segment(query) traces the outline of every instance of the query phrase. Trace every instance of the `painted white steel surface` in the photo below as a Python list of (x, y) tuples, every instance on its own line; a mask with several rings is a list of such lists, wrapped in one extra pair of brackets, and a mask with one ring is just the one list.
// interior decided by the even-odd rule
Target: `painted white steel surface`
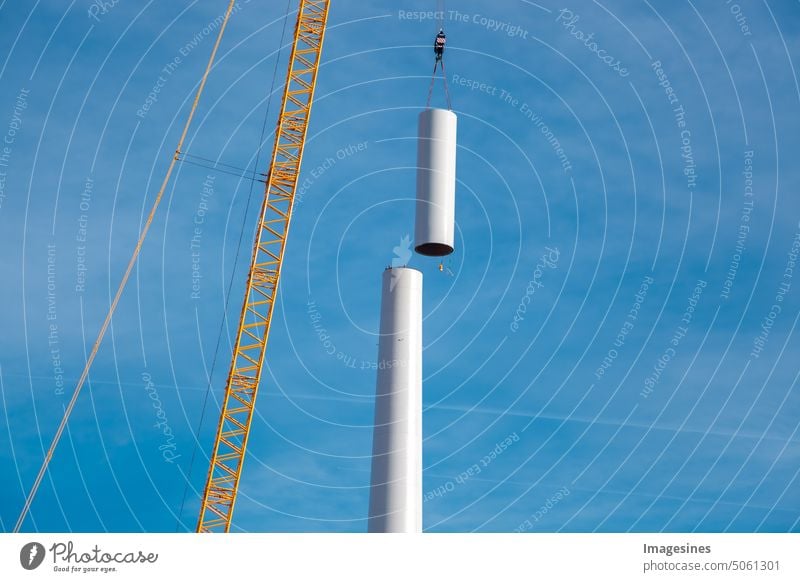
[(452, 111), (441, 109), (426, 109), (419, 116), (417, 170), (417, 190), (415, 240), (415, 250), (421, 254), (431, 256), (443, 256), (453, 252), (454, 243), (455, 195), (456, 176), (457, 118)]
[(376, 396), (368, 532), (422, 532), (422, 272), (408, 268), (388, 268), (383, 274)]

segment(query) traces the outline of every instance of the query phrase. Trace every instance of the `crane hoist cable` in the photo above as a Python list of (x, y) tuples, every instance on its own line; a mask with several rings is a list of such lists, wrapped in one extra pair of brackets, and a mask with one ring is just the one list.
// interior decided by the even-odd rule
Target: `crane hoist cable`
[(452, 110), (452, 106), (446, 75), (444, 62), (443, 58), (437, 58), (435, 61), (427, 98), (426, 103), (426, 108), (430, 108), (434, 84), (435, 83), (437, 66), (441, 63), (441, 67), (445, 93), (448, 109)]
[(138, 258), (148, 232), (155, 216), (180, 154), (184, 142), (186, 138), (209, 74), (213, 66), (217, 52), (236, 0), (230, 0), (224, 15), (210, 56), (197, 90), (175, 151), (172, 157), (163, 181), (141, 231), (135, 247), (106, 316), (78, 381), (74, 392), (64, 411), (62, 419), (58, 427), (35, 480), (27, 497), (13, 530), (14, 534), (19, 532), (26, 517), (62, 435), (95, 359), (98, 351), (129, 278)]
[(449, 91), (443, 56), (446, 44), (446, 37), (443, 26), (444, 18), (444, 0), (439, 0), (437, 6), (437, 10), (439, 30), (434, 40), (434, 48), (435, 60), (425, 108), (430, 108), (431, 100), (436, 77), (437, 68), (441, 65), (442, 75), (447, 103), (448, 109), (452, 110), (452, 106)]

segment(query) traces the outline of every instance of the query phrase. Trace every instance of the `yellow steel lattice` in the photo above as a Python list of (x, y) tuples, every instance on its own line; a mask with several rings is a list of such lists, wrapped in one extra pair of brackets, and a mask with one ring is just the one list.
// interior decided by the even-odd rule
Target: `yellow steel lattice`
[(270, 328), (305, 142), (329, 8), (329, 0), (301, 0), (272, 158), (259, 219), (260, 223), (253, 250), (245, 295), (219, 422), (197, 527), (197, 532), (229, 532), (236, 499)]

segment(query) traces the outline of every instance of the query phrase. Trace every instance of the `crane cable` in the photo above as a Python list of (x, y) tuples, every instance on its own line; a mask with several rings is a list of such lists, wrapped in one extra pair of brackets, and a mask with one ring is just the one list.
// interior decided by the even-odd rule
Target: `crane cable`
[[(441, 61), (442, 76), (448, 109), (452, 111), (452, 107), (443, 58), (438, 60), (438, 57), (435, 61), (426, 103), (426, 108), (430, 108), (433, 90), (435, 82), (437, 67)], [(444, 24), (445, 0), (437, 0), (437, 8), (435, 13), (437, 16), (437, 32), (444, 29)]]
[[(195, 434), (194, 444), (186, 476), (182, 498), (175, 529), (176, 533), (179, 531), (191, 480), (191, 476), (197, 453), (200, 434), (205, 417), (209, 397), (211, 390), (213, 376), (215, 371), (229, 305), (235, 273), (236, 273), (251, 201), (253, 193), (253, 182), (251, 181), (243, 218), (235, 257), (229, 280), (217, 339), (200, 415)], [(255, 160), (255, 170), (245, 170), (255, 175), (268, 176), (264, 173), (258, 173), (258, 168), (263, 150), (264, 138), (266, 132), (280, 59), (286, 31), (287, 22), (292, 0), (287, 0), (284, 17), (282, 32), (275, 61), (272, 80), (267, 98), (267, 103)], [(266, 183), (266, 180), (257, 179), (258, 182)]]
[(430, 108), (431, 101), (436, 74), (437, 66), (441, 61), (442, 76), (443, 77), (445, 93), (448, 109), (452, 111), (452, 106), (445, 70), (443, 58), (440, 62), (439, 59), (435, 62), (426, 103), (426, 108)]
[(139, 255), (144, 242), (169, 181), (194, 116), (226, 27), (236, 1), (230, 0), (205, 70), (200, 82), (177, 146), (169, 165), (161, 186), (156, 196), (146, 221), (142, 229), (134, 250), (102, 326), (79, 379), (74, 392), (65, 410), (64, 414), (36, 478), (12, 532), (18, 533), (25, 519), (69, 419), (102, 341)]
[(235, 176), (245, 180), (266, 183), (266, 174), (257, 172), (256, 170), (250, 170), (209, 158), (204, 157), (186, 152), (181, 152), (178, 161), (182, 163), (213, 170), (216, 172)]

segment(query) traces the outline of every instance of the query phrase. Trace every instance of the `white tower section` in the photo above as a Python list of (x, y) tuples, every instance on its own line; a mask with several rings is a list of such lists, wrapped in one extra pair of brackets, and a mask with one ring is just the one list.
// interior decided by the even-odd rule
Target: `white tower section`
[(417, 168), (417, 190), (415, 236), (415, 249), (417, 253), (429, 256), (443, 256), (452, 253), (454, 249), (455, 193), (456, 177), (457, 117), (452, 111), (441, 109), (426, 109), (419, 116)]
[(415, 269), (405, 268), (387, 268), (383, 274), (376, 396), (368, 528), (368, 532), (401, 532), (414, 533), (422, 530), (422, 273)]

